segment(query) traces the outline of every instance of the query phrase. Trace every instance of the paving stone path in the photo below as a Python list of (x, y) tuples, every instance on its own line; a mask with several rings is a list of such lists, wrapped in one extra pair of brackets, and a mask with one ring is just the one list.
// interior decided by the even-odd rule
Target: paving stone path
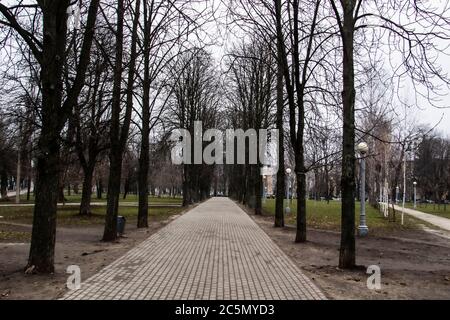
[(212, 300), (295, 299), (326, 299), (323, 294), (281, 250), (249, 216), (231, 200), (226, 198), (215, 198), (203, 203), (172, 222), (95, 275), (83, 282), (81, 289), (68, 292), (62, 299), (129, 299)]

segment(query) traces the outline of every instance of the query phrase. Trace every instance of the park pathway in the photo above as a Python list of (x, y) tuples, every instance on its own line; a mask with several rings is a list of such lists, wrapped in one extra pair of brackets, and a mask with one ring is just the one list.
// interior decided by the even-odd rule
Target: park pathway
[(211, 300), (298, 299), (326, 299), (323, 294), (281, 250), (249, 216), (231, 200), (226, 198), (213, 198), (199, 205), (163, 228), (113, 263), (82, 283), (81, 289), (68, 292), (62, 299), (128, 299)]
[[(417, 210), (406, 208), (405, 209), (405, 213), (423, 221), (427, 222), (447, 231), (450, 231), (450, 219), (431, 214), (425, 213)], [(395, 210), (402, 211), (402, 207), (397, 205), (395, 205)]]

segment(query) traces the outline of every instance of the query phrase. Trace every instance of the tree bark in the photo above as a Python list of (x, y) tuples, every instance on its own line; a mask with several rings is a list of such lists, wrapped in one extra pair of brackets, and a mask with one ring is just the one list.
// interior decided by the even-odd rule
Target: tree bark
[(150, 87), (151, 83), (150, 76), (150, 44), (151, 22), (151, 17), (148, 17), (148, 4), (144, 1), (144, 63), (143, 95), (142, 112), (141, 147), (139, 161), (139, 171), (138, 182), (139, 202), (137, 228), (148, 228), (148, 181), (149, 171), (150, 149), (149, 139), (150, 131)]
[(29, 201), (31, 196), (31, 186), (32, 180), (30, 176), (31, 175), (28, 175), (27, 182), (27, 194), (26, 198), (28, 202)]
[(54, 253), (56, 229), (56, 216), (59, 187), (59, 168), (60, 164), (59, 157), (59, 135), (55, 136), (55, 131), (51, 130), (43, 131), (39, 140), (40, 150), (48, 150), (47, 154), (39, 153), (37, 155), (35, 204), (34, 211), (31, 245), (27, 268), (33, 268), (33, 271), (44, 273), (52, 273), (54, 270)]
[(353, 15), (355, 3), (355, 0), (346, 0), (342, 2), (344, 11), (343, 16), (342, 34), (343, 46), (343, 91), (342, 95), (343, 103), (343, 129), (342, 174), (341, 184), (342, 194), (341, 240), (339, 262), (339, 267), (345, 269), (354, 268), (356, 263), (355, 250), (355, 156), (355, 111), (354, 107), (355, 103), (354, 64), (354, 19)]
[(123, 191), (124, 191), (123, 194), (123, 200), (125, 200), (129, 192), (130, 188), (130, 175), (128, 172), (128, 176), (125, 179)]
[(103, 241), (114, 241), (117, 237), (117, 221), (122, 165), (122, 150), (120, 141), (120, 123), (121, 101), (121, 85), (122, 79), (123, 53), (124, 5), (124, 0), (119, 0), (117, 4), (117, 19), (116, 44), (113, 91), (112, 104), (110, 138), (110, 152), (109, 156), (110, 162), (108, 186), (107, 199), (107, 208), (103, 238)]
[(17, 162), (16, 179), (16, 192), (15, 203), (18, 204), (20, 203), (20, 199), (21, 183), (21, 147), (19, 146)]
[(42, 106), (42, 128), (38, 143), (36, 175), (36, 192), (31, 241), (27, 270), (31, 269), (35, 272), (46, 273), (54, 273), (54, 254), (56, 230), (56, 218), (60, 169), (60, 138), (59, 134), (62, 128), (59, 117), (55, 116), (59, 114), (62, 101), (62, 71), (65, 52), (67, 27), (67, 9), (69, 1), (50, 1), (43, 7), (43, 32), (44, 36), (41, 66)]
[(79, 215), (83, 216), (87, 216), (91, 215), (91, 209), (92, 187), (93, 176), (94, 168), (94, 167), (91, 163), (91, 165), (84, 169), (84, 177), (82, 190), (82, 194), (80, 206)]
[(183, 195), (182, 206), (185, 207), (190, 205), (191, 203), (191, 198), (189, 192), (190, 189), (189, 184), (190, 184), (189, 179), (189, 175), (190, 165), (184, 164), (183, 167), (183, 179), (182, 183)]
[(138, 221), (137, 228), (148, 228), (148, 186), (149, 164), (149, 142), (148, 135), (149, 137), (149, 132), (144, 133), (144, 129), (143, 131), (142, 141), (141, 148), (141, 152), (139, 160), (139, 171), (138, 184), (139, 198)]
[(255, 179), (255, 215), (262, 215), (262, 192), (263, 184), (260, 167), (259, 165), (256, 166)]
[(101, 177), (99, 180), (98, 178), (97, 185), (97, 189), (96, 187), (97, 195), (97, 199), (102, 199), (103, 191), (103, 183)]
[[(296, 144), (295, 156), (296, 164), (295, 169), (297, 184), (297, 226), (295, 243), (299, 243), (306, 242), (307, 238), (306, 215), (306, 173), (304, 155), (304, 137), (305, 115), (303, 100), (303, 92), (300, 92), (300, 99), (298, 103), (299, 113), (298, 118), (299, 116)], [(300, 86), (300, 91), (303, 91), (303, 85)]]
[(90, 50), (94, 33), (94, 29), (99, 1), (93, 0), (90, 5), (89, 12), (82, 50), (75, 80), (73, 86), (69, 91), (66, 100), (62, 106), (62, 92), (63, 88), (62, 79), (67, 33), (67, 9), (69, 5), (69, 0), (56, 0), (39, 3), (43, 17), (43, 41), (42, 52), (37, 51), (31, 44), (32, 50), (40, 64), (41, 70), (42, 102), (42, 126), (36, 154), (37, 161), (36, 174), (35, 201), (30, 251), (27, 267), (27, 270), (35, 272), (50, 273), (54, 272), (54, 254), (56, 230), (56, 216), (60, 169), (60, 133), (80, 92), (84, 82), (87, 65), (89, 64)]
[(6, 200), (7, 196), (8, 180), (8, 176), (6, 170), (3, 169), (0, 174), (0, 190), (1, 198)]
[(123, 51), (124, 5), (124, 0), (119, 0), (117, 8), (116, 52), (116, 58), (114, 72), (113, 96), (110, 139), (111, 146), (110, 151), (110, 167), (108, 187), (107, 209), (104, 228), (103, 241), (113, 241), (117, 239), (117, 221), (119, 201), (123, 155), (128, 136), (133, 105), (133, 92), (136, 58), (137, 36), (137, 29), (139, 20), (140, 4), (140, 0), (137, 0), (135, 5), (131, 45), (131, 53), (128, 74), (126, 97), (125, 119), (122, 126), (120, 125), (121, 109), (121, 91), (123, 60)]
[(66, 201), (66, 199), (64, 193), (64, 184), (60, 179), (58, 189), (58, 202), (63, 203), (67, 202)]
[(285, 227), (284, 216), (284, 202), (285, 184), (284, 147), (284, 120), (283, 116), (284, 102), (283, 77), (284, 73), (284, 65), (283, 61), (284, 49), (283, 51), (284, 41), (282, 32), (281, 13), (281, 0), (275, 0), (276, 18), (277, 42), (277, 83), (276, 87), (277, 93), (277, 101), (276, 126), (279, 131), (278, 146), (278, 166), (276, 188), (275, 219), (275, 227)]

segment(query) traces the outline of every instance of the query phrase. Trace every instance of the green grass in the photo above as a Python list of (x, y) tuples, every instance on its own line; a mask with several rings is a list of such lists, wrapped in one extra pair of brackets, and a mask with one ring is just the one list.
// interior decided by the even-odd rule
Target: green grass
[[(446, 205), (430, 204), (417, 204), (416, 208), (415, 210), (439, 216), (450, 219), (450, 205)], [(412, 209), (414, 209), (414, 205), (411, 203), (407, 203), (406, 202), (405, 207)]]
[[(176, 196), (178, 197), (163, 196), (159, 197), (155, 196), (149, 196), (149, 204), (181, 204), (183, 198)], [(125, 200), (122, 194), (119, 198), (119, 202), (126, 202), (124, 203), (133, 202), (138, 202), (138, 196), (135, 194), (128, 194)], [(65, 194), (66, 202), (74, 202), (79, 203), (81, 200), (81, 193), (75, 195), (72, 191), (71, 195)], [(27, 196), (23, 194), (21, 197), (21, 203), (34, 203), (34, 196), (32, 195), (30, 196), (30, 200), (27, 200)], [(91, 202), (106, 202), (106, 195), (105, 193), (102, 199), (97, 199), (96, 194), (92, 194)], [(14, 202), (15, 198), (14, 196), (10, 198), (10, 201)]]
[[(307, 200), (307, 226), (311, 228), (340, 231), (341, 221), (341, 202), (337, 201), (331, 201), (328, 203), (325, 201), (321, 201)], [(366, 205), (366, 218), (369, 229), (373, 232), (389, 232), (397, 230), (405, 230), (418, 228), (417, 224), (418, 220), (406, 215), (405, 215), (404, 223), (403, 227), (400, 222), (400, 214), (398, 211), (396, 222), (391, 222), (380, 213), (379, 211), (367, 204)], [(291, 207), (291, 213), (286, 216), (286, 223), (294, 225), (296, 224), (296, 217), (297, 203), (295, 199), (290, 207)], [(275, 209), (275, 199), (267, 199), (263, 205), (263, 209), (267, 215), (274, 215)], [(359, 225), (359, 217), (360, 203), (356, 202), (356, 224)]]
[[(88, 225), (103, 224), (105, 220), (106, 207), (92, 207), (92, 216), (79, 216), (77, 207), (69, 206), (71, 207), (58, 207), (57, 220), (58, 225)], [(33, 207), (0, 207), (0, 216), (3, 216), (0, 221), (20, 223), (31, 224), (33, 215)], [(173, 215), (180, 213), (184, 209), (180, 207), (162, 207), (152, 208), (149, 208), (149, 220), (158, 221), (164, 220)], [(119, 207), (119, 215), (124, 216), (127, 220), (127, 222), (136, 222), (138, 209), (137, 207)]]
[(0, 230), (0, 241), (30, 241), (31, 237), (31, 233), (29, 232), (8, 231), (6, 231)]

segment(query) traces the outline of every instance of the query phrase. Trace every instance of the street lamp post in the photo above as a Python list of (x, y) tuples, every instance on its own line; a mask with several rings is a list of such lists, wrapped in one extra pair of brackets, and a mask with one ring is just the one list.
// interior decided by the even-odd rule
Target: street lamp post
[(287, 168), (286, 171), (287, 176), (286, 183), (286, 193), (287, 205), (285, 209), (285, 214), (290, 214), (291, 211), (289, 201), (289, 187), (290, 175), (292, 171), (290, 168)]
[(263, 195), (263, 201), (264, 205), (266, 203), (267, 193), (266, 187), (267, 183), (267, 177), (265, 174), (263, 177), (263, 191), (262, 189)]
[(415, 181), (413, 182), (414, 190), (414, 209), (416, 209), (416, 205), (417, 193), (416, 195), (417, 182)]
[(360, 224), (358, 228), (358, 232), (360, 236), (367, 236), (369, 230), (366, 224), (365, 200), (365, 158), (364, 158), (368, 151), (368, 146), (366, 142), (362, 142), (356, 147), (361, 156), (360, 161), (360, 178), (361, 182), (360, 195), (361, 200), (360, 211)]

